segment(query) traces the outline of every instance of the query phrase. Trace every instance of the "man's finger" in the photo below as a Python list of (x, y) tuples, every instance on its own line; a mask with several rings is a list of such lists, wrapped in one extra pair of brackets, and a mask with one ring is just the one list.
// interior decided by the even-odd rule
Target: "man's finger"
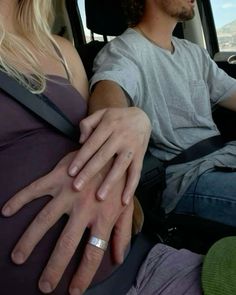
[(131, 202), (126, 208), (117, 221), (113, 230), (112, 241), (112, 249), (113, 257), (115, 262), (120, 264), (122, 263), (124, 258), (124, 254), (131, 240), (132, 230), (133, 202)]
[[(87, 244), (79, 267), (72, 280), (70, 287), (70, 293), (73, 294), (81, 294), (87, 289), (91, 282), (97, 270), (101, 263), (102, 259), (104, 255), (104, 250), (101, 249), (95, 246), (88, 244)], [(108, 241), (109, 239), (110, 233), (106, 235), (99, 235), (96, 231), (92, 231), (90, 235), (98, 237), (103, 240)]]
[(50, 293), (55, 289), (59, 282), (77, 247), (81, 239), (85, 229), (87, 225), (86, 223), (87, 221), (85, 216), (81, 216), (78, 219), (78, 216), (74, 216), (73, 218), (71, 217), (61, 235), (49, 260), (46, 267), (43, 272), (39, 282), (39, 287), (42, 292), (46, 293)]
[(41, 197), (48, 194), (51, 194), (53, 185), (55, 182), (54, 178), (52, 173), (49, 173), (49, 174), (35, 181), (17, 193), (6, 203), (2, 209), (2, 214), (5, 216), (10, 216), (14, 214), (26, 204), (33, 200)]

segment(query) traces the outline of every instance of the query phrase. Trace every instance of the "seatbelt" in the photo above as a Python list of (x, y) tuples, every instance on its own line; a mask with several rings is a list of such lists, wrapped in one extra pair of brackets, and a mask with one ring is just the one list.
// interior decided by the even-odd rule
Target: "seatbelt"
[(226, 143), (226, 142), (222, 137), (221, 135), (215, 135), (217, 136), (210, 137), (200, 141), (183, 151), (172, 159), (166, 162), (165, 165), (166, 167), (172, 165), (180, 164), (189, 162), (200, 158), (216, 151), (224, 147)]
[(165, 187), (165, 171), (167, 167), (171, 165), (175, 165), (189, 162), (200, 158), (216, 151), (224, 147), (226, 142), (221, 135), (217, 135), (212, 137), (205, 139), (191, 146), (170, 160), (165, 162), (160, 160), (156, 157), (149, 151), (147, 151), (144, 158), (143, 165), (141, 173), (141, 176), (138, 188), (139, 189), (144, 186), (146, 187), (150, 186), (154, 186), (158, 185), (159, 188), (164, 189)]
[(78, 142), (79, 138), (79, 131), (59, 108), (48, 98), (43, 94), (37, 95), (32, 93), (26, 88), (14, 79), (2, 71), (0, 69), (0, 89), (1, 89), (12, 97), (12, 98), (48, 123), (68, 137), (73, 141)]

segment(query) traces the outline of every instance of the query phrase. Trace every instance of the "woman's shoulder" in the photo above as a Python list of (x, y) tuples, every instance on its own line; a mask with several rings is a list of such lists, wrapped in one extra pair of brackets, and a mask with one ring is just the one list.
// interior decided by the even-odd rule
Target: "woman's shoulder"
[(83, 64), (77, 51), (73, 44), (68, 40), (62, 37), (57, 35), (53, 35), (53, 38), (58, 46), (61, 53), (68, 67), (69, 71), (71, 75), (71, 82), (73, 86), (79, 90), (82, 95), (86, 98), (88, 97), (88, 83), (86, 74), (84, 68)]
[(57, 35), (52, 35), (53, 38), (55, 42), (56, 42), (60, 49), (64, 57), (66, 57), (69, 53), (69, 55), (71, 54), (78, 55), (76, 50), (73, 45), (72, 42), (65, 38)]

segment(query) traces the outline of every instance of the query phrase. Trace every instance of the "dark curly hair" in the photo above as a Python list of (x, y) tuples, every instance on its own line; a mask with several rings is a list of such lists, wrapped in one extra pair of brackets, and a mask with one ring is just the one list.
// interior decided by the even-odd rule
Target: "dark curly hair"
[(144, 12), (145, 2), (145, 0), (122, 0), (122, 6), (129, 26), (132, 27), (136, 26), (138, 24), (142, 17)]

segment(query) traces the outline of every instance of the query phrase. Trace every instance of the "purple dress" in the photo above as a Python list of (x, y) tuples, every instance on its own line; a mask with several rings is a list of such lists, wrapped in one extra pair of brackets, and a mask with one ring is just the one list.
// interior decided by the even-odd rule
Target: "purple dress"
[[(0, 207), (18, 191), (33, 181), (49, 172), (63, 156), (77, 148), (75, 144), (46, 123), (20, 105), (7, 95), (0, 91), (0, 185), (1, 189), (0, 202)], [(68, 219), (64, 215), (47, 233), (39, 243), (25, 264), (18, 266), (13, 263), (10, 258), (11, 251), (21, 235), (36, 215), (50, 199), (47, 195), (28, 204), (13, 217), (7, 218), (0, 215), (0, 295), (14, 295), (18, 294), (31, 295), (43, 294), (38, 289), (38, 281), (59, 236)], [(127, 295), (167, 295), (176, 294), (181, 295), (186, 294), (197, 295), (201, 294), (200, 281), (200, 272), (202, 257), (185, 250), (181, 251), (159, 244), (152, 249), (141, 267), (136, 281)], [(67, 79), (56, 76), (50, 76), (45, 93), (70, 119), (77, 126), (79, 121), (86, 116), (87, 110), (86, 103), (78, 91), (69, 84)], [(51, 295), (66, 295), (73, 274), (78, 266), (82, 245), (80, 245), (72, 259), (55, 291)], [(109, 248), (95, 277), (94, 283), (103, 279), (117, 267), (112, 264)]]
[[(46, 123), (16, 102), (6, 94), (0, 91), (0, 185), (1, 189), (0, 202), (0, 207), (18, 191), (33, 181), (49, 172), (63, 156), (77, 148), (75, 144)], [(68, 219), (64, 215), (48, 232), (39, 243), (25, 264), (18, 266), (13, 263), (10, 258), (11, 251), (19, 238), (36, 215), (50, 199), (47, 195), (30, 203), (12, 217), (6, 218), (0, 215), (0, 295), (13, 295), (18, 294), (31, 295), (42, 294), (38, 288), (38, 281), (43, 270), (59, 236)], [(87, 105), (85, 101), (75, 88), (69, 84), (68, 80), (62, 77), (56, 76), (49, 76), (45, 93), (70, 119), (77, 126), (79, 121), (86, 116), (87, 110)], [(52, 294), (65, 295), (72, 276), (78, 265), (79, 258), (81, 251), (77, 250), (58, 287)], [(102, 271), (98, 272), (103, 276), (105, 275)]]

